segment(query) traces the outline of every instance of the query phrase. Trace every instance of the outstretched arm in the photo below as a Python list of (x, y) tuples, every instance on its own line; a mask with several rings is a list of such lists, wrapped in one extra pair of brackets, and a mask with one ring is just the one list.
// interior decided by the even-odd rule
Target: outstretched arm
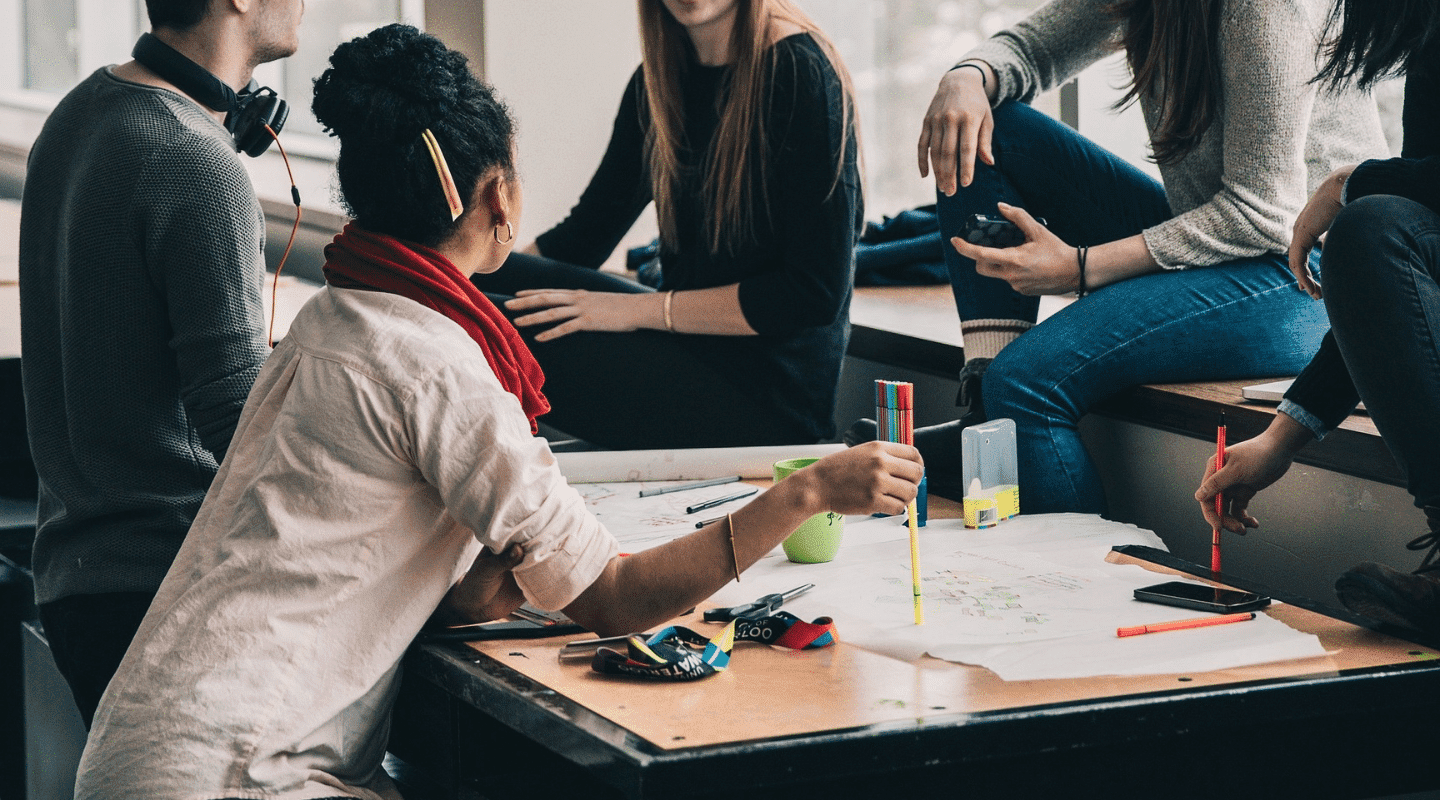
[[(907, 445), (873, 442), (832, 455), (790, 476), (721, 523), (711, 525), (685, 537), (629, 557), (611, 559), (599, 577), (565, 609), (566, 615), (604, 636), (639, 631), (669, 619), (706, 598), (773, 549), (807, 518), (820, 512), (900, 514), (915, 496), (923, 469), (917, 451)], [(734, 537), (733, 555), (730, 538)]]

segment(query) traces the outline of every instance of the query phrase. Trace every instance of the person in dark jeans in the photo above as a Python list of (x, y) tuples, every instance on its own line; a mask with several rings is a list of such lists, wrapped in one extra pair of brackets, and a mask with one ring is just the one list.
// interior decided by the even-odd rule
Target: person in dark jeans
[[(1410, 550), (1428, 551), (1413, 574), (1367, 561), (1342, 574), (1335, 585), (1339, 600), (1352, 611), (1384, 621), (1440, 635), (1440, 399), (1440, 342), (1435, 325), (1440, 319), (1440, 10), (1431, 4), (1345, 2), (1341, 8), (1321, 79), (1336, 82), (1358, 77), (1363, 86), (1400, 69), (1406, 74), (1402, 157), (1370, 161), (1337, 170), (1317, 190), (1295, 223), (1289, 261), (1301, 288), (1317, 301), (1323, 297), (1331, 326), (1317, 354), (1288, 391), (1272, 424), (1256, 438), (1227, 448), (1225, 467), (1216, 472), (1212, 457), (1196, 496), (1208, 521), (1238, 534), (1259, 524), (1247, 508), (1254, 495), (1280, 478), (1306, 443), (1326, 435), (1362, 401), (1406, 477), (1408, 490), (1426, 516), (1428, 531), (1408, 544)], [(1307, 271), (1301, 255), (1326, 233), (1319, 284)], [(1216, 493), (1224, 493), (1223, 518), (1213, 509)]]
[[(1313, 356), (1326, 328), (1324, 310), (1296, 293), (1286, 263), (1287, 230), (1313, 188), (1334, 168), (1386, 152), (1374, 100), (1357, 91), (1314, 86), (1314, 42), (1330, 0), (1126, 0), (1054, 0), (971, 50), (940, 81), (917, 142), (922, 176), (933, 167), (945, 254), (964, 340), (958, 420), (918, 429), (913, 440), (925, 457), (930, 491), (951, 498), (963, 493), (961, 442), (963, 428), (1000, 417), (1014, 420), (1022, 512), (1108, 512), (1101, 476), (1079, 435), (1079, 420), (1105, 400), (1135, 385), (1295, 374)], [(1116, 50), (1118, 43), (1134, 76), (1127, 95), (1144, 110), (1149, 148), (1162, 180), (1155, 180), (1069, 127), (1025, 105)], [(966, 223), (976, 214), (1006, 218), (1026, 236), (1014, 247), (984, 247), (966, 238)], [(1080, 298), (1037, 324), (1039, 296), (1073, 293)], [(847, 430), (846, 443), (874, 437), (874, 421), (863, 420)]]
[[(226, 120), (235, 103), (219, 86), (238, 92), (249, 84), (254, 66), (294, 52), (303, 0), (235, 6), (203, 0), (148, 0), (151, 27), (139, 60), (99, 69), (76, 86), (53, 110), (30, 152), (23, 200), (19, 252), (23, 383), (29, 443), (38, 475), (38, 521), (33, 553), (36, 600), (49, 645), (87, 725), (184, 538), (230, 444), (244, 402), (267, 354), (262, 300), (264, 216)], [(182, 89), (155, 69), (183, 76), (173, 60), (186, 58), (215, 77), (213, 85), (202, 75)]]

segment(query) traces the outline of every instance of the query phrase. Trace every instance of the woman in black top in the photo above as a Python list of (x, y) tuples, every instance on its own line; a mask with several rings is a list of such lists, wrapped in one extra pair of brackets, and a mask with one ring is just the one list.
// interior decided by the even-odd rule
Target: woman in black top
[[(1225, 468), (1216, 471), (1212, 458), (1196, 497), (1210, 523), (1238, 533), (1259, 524), (1246, 507), (1255, 494), (1282, 477), (1303, 445), (1337, 427), (1361, 400), (1406, 476), (1409, 491), (1426, 515), (1429, 530), (1407, 546), (1428, 553), (1412, 575), (1369, 561), (1343, 573), (1335, 585), (1340, 600), (1354, 612), (1440, 635), (1440, 385), (1440, 219), (1440, 6), (1413, 0), (1342, 0), (1331, 17), (1335, 32), (1320, 79), (1338, 83), (1357, 77), (1362, 87), (1398, 71), (1405, 74), (1402, 157), (1372, 160), (1330, 174), (1296, 220), (1290, 251), (1291, 267), (1302, 289), (1318, 300), (1323, 296), (1331, 325), (1318, 353), (1288, 391), (1272, 424), (1257, 437), (1227, 449)], [(1299, 254), (1306, 252), (1325, 234), (1320, 285), (1309, 274)], [(1215, 495), (1224, 493), (1224, 519), (1214, 511)]]
[[(854, 247), (863, 218), (849, 77), (826, 37), (789, 0), (641, 0), (643, 63), (625, 90), (607, 151), (593, 179), (568, 217), (492, 276), (477, 276), (475, 284), (501, 301), (546, 371), (545, 393), (553, 405), (546, 424), (605, 448), (728, 446), (813, 442), (834, 436), (833, 413), (841, 363), (847, 344)], [(659, 291), (597, 270), (652, 199), (661, 223)]]

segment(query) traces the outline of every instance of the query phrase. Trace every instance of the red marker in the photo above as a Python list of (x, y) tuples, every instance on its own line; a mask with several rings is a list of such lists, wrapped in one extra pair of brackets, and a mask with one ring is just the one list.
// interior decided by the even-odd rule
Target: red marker
[(1126, 637), (1151, 633), (1155, 633), (1220, 625), (1251, 620), (1255, 618), (1255, 612), (1244, 612), (1210, 617), (1188, 619), (1169, 622), (1118, 628), (1116, 632), (1117, 637)]
[[(1217, 446), (1216, 463), (1215, 468), (1217, 472), (1224, 466), (1226, 439), (1226, 427), (1224, 414), (1222, 411), (1219, 416), (1216, 438)], [(1221, 528), (1217, 525), (1212, 532), (1212, 552), (1211, 569), (1213, 574), (1218, 575), (1221, 571)], [(1215, 499), (1217, 518), (1223, 520), (1224, 509), (1223, 498), (1223, 492), (1218, 492)]]

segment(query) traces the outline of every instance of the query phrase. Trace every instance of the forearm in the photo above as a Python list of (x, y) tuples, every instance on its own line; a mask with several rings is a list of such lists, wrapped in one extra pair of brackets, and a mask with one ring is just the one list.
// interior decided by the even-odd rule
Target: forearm
[[(808, 517), (824, 510), (818, 493), (804, 480), (793, 480), (793, 475), (728, 517), (680, 539), (633, 555), (612, 559), (601, 576), (565, 610), (568, 616), (603, 636), (638, 632), (670, 619), (707, 598), (778, 545)], [(730, 524), (734, 525), (733, 554)]]
[(1309, 428), (1284, 413), (1277, 413), (1268, 427), (1256, 438), (1263, 442), (1269, 451), (1291, 457), (1295, 455), (1309, 443), (1316, 439)]
[(1152, 256), (1142, 236), (1137, 235), (1089, 248), (1086, 256), (1085, 289), (1091, 290), (1160, 270), (1160, 266)]
[[(634, 312), (638, 327), (669, 331), (675, 333), (744, 336), (758, 335), (746, 319), (740, 304), (737, 283), (713, 288), (625, 296), (625, 301), (635, 304)], [(669, 306), (668, 320), (666, 310), (667, 301)]]

